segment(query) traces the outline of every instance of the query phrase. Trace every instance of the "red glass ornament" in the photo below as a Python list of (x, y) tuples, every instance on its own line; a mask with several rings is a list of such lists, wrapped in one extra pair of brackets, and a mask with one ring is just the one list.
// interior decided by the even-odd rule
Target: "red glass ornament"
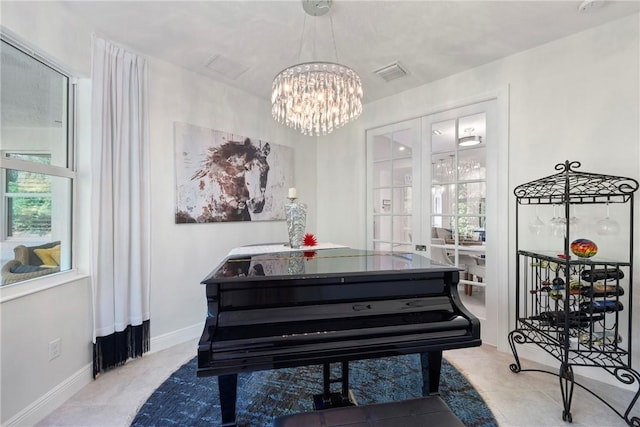
[(314, 246), (317, 244), (317, 240), (315, 236), (313, 234), (309, 233), (306, 233), (303, 240), (303, 245), (306, 246)]

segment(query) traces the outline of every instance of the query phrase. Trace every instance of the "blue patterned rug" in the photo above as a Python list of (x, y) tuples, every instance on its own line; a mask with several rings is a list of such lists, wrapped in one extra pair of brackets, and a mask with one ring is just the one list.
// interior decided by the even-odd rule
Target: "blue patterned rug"
[[(322, 393), (322, 366), (309, 366), (299, 368), (289, 368), (240, 374), (238, 380), (237, 419), (238, 426), (259, 427), (272, 425), (274, 417), (313, 410), (312, 395)], [(197, 362), (195, 358), (180, 368), (158, 387), (140, 409), (131, 425), (135, 427), (168, 426), (220, 426), (217, 377), (200, 378), (196, 377)], [(422, 378), (418, 354), (388, 358), (350, 362), (349, 367), (350, 388), (359, 405), (380, 402), (405, 400), (421, 396)], [(456, 369), (443, 358), (440, 388), (440, 395), (456, 415), (469, 427), (482, 427), (497, 426), (495, 418), (478, 393)]]

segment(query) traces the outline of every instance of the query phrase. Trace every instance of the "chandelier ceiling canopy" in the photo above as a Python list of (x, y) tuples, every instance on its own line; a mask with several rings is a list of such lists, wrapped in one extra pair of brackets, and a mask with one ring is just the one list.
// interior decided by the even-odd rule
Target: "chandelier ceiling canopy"
[[(360, 77), (356, 72), (347, 66), (332, 62), (317, 61), (302, 63), (288, 67), (275, 76), (272, 86), (272, 115), (275, 120), (292, 128), (299, 130), (305, 135), (325, 135), (357, 118), (361, 114), (363, 93)], [(306, 13), (312, 16), (320, 16), (329, 12), (332, 0), (303, 0), (303, 7)], [(337, 62), (337, 51), (335, 47), (335, 37), (333, 31), (333, 22), (330, 16), (332, 38)]]

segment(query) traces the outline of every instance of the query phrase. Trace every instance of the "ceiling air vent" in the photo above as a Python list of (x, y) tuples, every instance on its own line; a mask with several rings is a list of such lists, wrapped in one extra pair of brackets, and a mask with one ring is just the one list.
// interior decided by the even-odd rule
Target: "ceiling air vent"
[(399, 78), (407, 75), (407, 72), (398, 62), (388, 65), (374, 71), (375, 75), (376, 74), (388, 82)]
[(222, 55), (215, 55), (209, 62), (206, 66), (206, 68), (232, 80), (234, 80), (250, 68)]

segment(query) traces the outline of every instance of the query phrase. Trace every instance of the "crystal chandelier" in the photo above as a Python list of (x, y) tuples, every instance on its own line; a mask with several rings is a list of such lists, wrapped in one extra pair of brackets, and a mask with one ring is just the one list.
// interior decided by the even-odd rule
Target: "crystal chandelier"
[[(272, 115), (275, 120), (292, 128), (299, 130), (305, 135), (325, 135), (355, 119), (361, 114), (363, 92), (360, 78), (357, 73), (347, 66), (336, 63), (319, 61), (299, 64), (286, 68), (275, 76), (272, 87)], [(303, 0), (303, 6), (308, 15), (317, 16), (327, 13), (332, 1)], [(333, 37), (333, 24), (331, 19), (331, 30), (335, 48), (335, 37)]]

